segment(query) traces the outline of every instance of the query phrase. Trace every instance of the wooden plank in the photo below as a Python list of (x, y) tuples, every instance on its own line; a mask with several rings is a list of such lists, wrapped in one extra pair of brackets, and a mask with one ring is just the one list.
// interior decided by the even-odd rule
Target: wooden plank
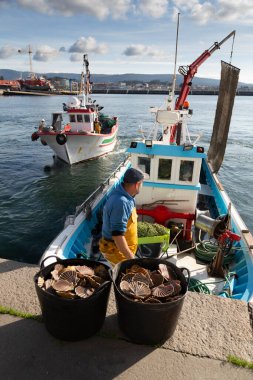
[(253, 237), (251, 233), (249, 232), (245, 233), (243, 233), (243, 236), (247, 244), (250, 249), (253, 249)]

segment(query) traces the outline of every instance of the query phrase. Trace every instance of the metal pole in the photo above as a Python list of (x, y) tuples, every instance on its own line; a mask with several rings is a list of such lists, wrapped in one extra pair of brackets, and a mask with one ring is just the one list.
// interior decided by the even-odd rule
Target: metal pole
[(173, 81), (171, 94), (172, 96), (172, 101), (173, 101), (175, 93), (176, 79), (176, 75), (177, 59), (178, 42), (179, 26), (179, 21), (180, 13), (178, 13), (177, 25), (176, 42), (175, 56), (174, 67)]
[(32, 79), (34, 79), (34, 75), (35, 76), (33, 72), (32, 63), (32, 52), (30, 44), (29, 46), (29, 52), (28, 50), (29, 56), (30, 70), (30, 74)]

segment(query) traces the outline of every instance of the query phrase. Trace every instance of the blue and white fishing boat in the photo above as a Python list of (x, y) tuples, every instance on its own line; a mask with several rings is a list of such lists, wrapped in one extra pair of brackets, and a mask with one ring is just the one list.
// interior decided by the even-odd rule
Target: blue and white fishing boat
[[(64, 259), (83, 257), (104, 260), (98, 248), (98, 242), (101, 236), (102, 217), (103, 207), (112, 190), (120, 183), (126, 170), (130, 167), (142, 170), (145, 175), (142, 191), (136, 197), (136, 203), (139, 220), (158, 223), (170, 228), (170, 243), (154, 253), (152, 245), (146, 247), (158, 257), (163, 257), (180, 267), (187, 267), (191, 273), (191, 289), (249, 302), (253, 300), (253, 237), (226, 193), (217, 175), (224, 155), (224, 147), (226, 140), (238, 78), (239, 70), (230, 64), (222, 63), (226, 86), (220, 85), (220, 92), (224, 89), (229, 93), (222, 93), (218, 100), (214, 129), (208, 155), (199, 143), (200, 137), (191, 135), (187, 124), (192, 115), (187, 98), (191, 87), (191, 82), (199, 66), (228, 39), (235, 36), (234, 31), (219, 43), (215, 43), (188, 67), (179, 67), (179, 71), (185, 78), (178, 98), (174, 101), (175, 80), (165, 105), (158, 109), (151, 108), (155, 120), (147, 136), (140, 140), (132, 141), (128, 150), (129, 156), (104, 183), (77, 208), (75, 214), (67, 218), (64, 229), (49, 246), (41, 258), (47, 265), (53, 262), (55, 256)], [(140, 250), (139, 255), (145, 255), (145, 250)], [(224, 106), (218, 106), (221, 98)]]

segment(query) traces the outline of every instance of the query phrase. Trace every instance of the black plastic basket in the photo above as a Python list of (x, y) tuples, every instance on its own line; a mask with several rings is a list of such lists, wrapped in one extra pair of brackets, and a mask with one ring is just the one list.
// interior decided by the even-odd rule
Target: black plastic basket
[[(140, 344), (158, 344), (163, 342), (172, 336), (176, 328), (178, 320), (188, 288), (188, 284), (190, 279), (190, 274), (188, 268), (179, 268), (175, 265), (163, 259), (144, 258), (127, 260), (117, 264), (112, 271), (109, 271), (114, 285), (115, 295), (118, 314), (118, 322), (121, 329), (124, 333), (132, 342)], [(134, 263), (150, 270), (157, 270), (159, 264), (163, 264), (167, 265), (174, 278), (180, 280), (182, 289), (181, 288), (180, 298), (170, 302), (160, 303), (142, 303), (136, 302), (125, 296), (119, 287), (120, 278), (120, 274), (126, 272), (126, 269), (130, 268)], [(183, 274), (183, 270), (187, 272), (187, 277)]]
[[(104, 282), (90, 297), (83, 299), (66, 299), (50, 293), (44, 290), (38, 286), (38, 277), (41, 276), (46, 279), (50, 277), (50, 273), (53, 269), (56, 263), (43, 267), (43, 261), (42, 264), (42, 268), (34, 277), (35, 286), (42, 312), (43, 320), (48, 331), (54, 336), (60, 339), (74, 341), (90, 337), (98, 332), (104, 323), (111, 285), (111, 280)], [(109, 269), (106, 265), (87, 259), (71, 259), (61, 260), (55, 257), (57, 260), (56, 262), (65, 266), (72, 265), (84, 265), (92, 267), (92, 268), (99, 264), (104, 266), (107, 270)]]

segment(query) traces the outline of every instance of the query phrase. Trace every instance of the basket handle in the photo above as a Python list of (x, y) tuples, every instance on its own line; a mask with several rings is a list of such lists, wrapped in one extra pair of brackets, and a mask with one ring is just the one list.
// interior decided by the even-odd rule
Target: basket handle
[(188, 268), (183, 267), (181, 268), (180, 269), (182, 273), (185, 271), (187, 272), (187, 277), (184, 278), (186, 278), (187, 286), (189, 285), (190, 279), (190, 272)]
[(51, 255), (47, 257), (43, 260), (42, 261), (40, 264), (40, 268), (43, 269), (44, 269), (45, 266), (44, 265), (45, 261), (50, 258), (52, 258), (52, 257), (56, 259), (56, 262), (61, 262), (61, 258), (60, 260), (57, 256), (53, 255)]

